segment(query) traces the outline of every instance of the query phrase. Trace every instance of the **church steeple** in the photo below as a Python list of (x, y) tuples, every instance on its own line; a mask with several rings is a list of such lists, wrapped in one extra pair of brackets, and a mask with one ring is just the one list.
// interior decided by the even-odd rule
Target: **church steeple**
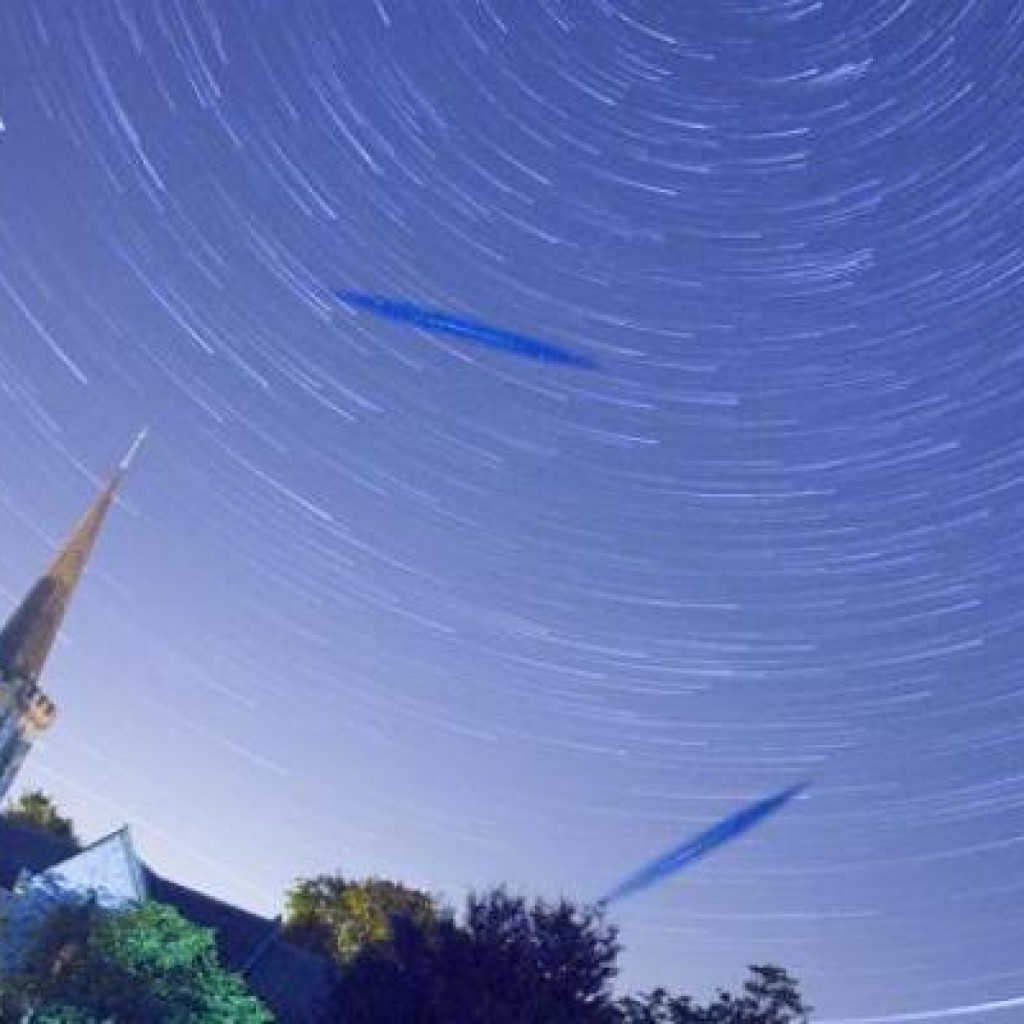
[(54, 705), (39, 689), (37, 684), (87, 562), (121, 482), (145, 436), (143, 430), (135, 440), (126, 456), (95, 499), (61, 550), (0, 631), (0, 798), (5, 794), (35, 735), (50, 724), (55, 712)]
[(122, 479), (145, 436), (144, 430), (136, 439), (125, 458), (96, 498), (46, 572), (36, 583), (0, 632), (0, 674), (37, 683), (58, 633), (71, 598), (76, 588)]

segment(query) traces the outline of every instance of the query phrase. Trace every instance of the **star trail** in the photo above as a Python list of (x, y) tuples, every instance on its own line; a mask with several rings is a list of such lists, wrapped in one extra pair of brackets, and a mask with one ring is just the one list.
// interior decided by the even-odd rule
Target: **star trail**
[[(780, 962), (800, 978), (818, 1020), (1009, 1020), (1024, 997), (1024, 685), (1024, 440), (1024, 132), (1024, 5), (973, 0), (624, 0), (261, 2), (234, 0), (5, 1), (0, 8), (0, 596), (7, 614), (143, 423), (152, 425), (46, 674), (59, 719), (27, 764), (25, 783), (48, 788), (89, 836), (128, 822), (155, 869), (270, 914), (295, 876), (326, 870), (386, 875), (450, 895), (501, 880), (528, 893), (588, 898), (674, 836), (692, 835), (798, 778), (815, 784), (767, 825), (615, 912), (626, 947), (623, 983), (703, 993), (739, 982), (747, 962)], [(588, 373), (340, 305), (346, 286), (552, 344), (600, 367)]]

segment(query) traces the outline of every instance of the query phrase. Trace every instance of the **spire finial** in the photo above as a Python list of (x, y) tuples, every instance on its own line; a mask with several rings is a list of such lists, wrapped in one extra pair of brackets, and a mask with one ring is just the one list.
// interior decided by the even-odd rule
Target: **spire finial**
[(139, 451), (147, 439), (149, 432), (149, 427), (147, 425), (142, 427), (134, 439), (131, 445), (119, 464), (118, 469), (119, 475), (123, 475), (129, 470)]

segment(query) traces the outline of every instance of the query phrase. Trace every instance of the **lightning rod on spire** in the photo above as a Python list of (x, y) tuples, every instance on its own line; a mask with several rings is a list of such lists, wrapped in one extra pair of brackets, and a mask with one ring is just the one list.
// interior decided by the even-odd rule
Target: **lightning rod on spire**
[(144, 426), (139, 432), (133, 441), (129, 449), (118, 466), (119, 475), (127, 472), (148, 436), (149, 430), (149, 426)]

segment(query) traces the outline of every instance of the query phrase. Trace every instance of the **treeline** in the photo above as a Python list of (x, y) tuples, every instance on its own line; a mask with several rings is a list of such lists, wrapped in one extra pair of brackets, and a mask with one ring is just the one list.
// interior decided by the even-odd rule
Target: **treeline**
[(391, 1021), (412, 1024), (802, 1024), (810, 1017), (797, 983), (782, 967), (753, 965), (740, 993), (721, 991), (706, 1005), (662, 989), (617, 999), (613, 990), (621, 947), (616, 929), (597, 907), (581, 906), (567, 900), (530, 902), (501, 888), (469, 894), (460, 915), (414, 888), (384, 880), (350, 881), (338, 876), (322, 876), (297, 883), (287, 898), (286, 929), (290, 939), (332, 959), (339, 966), (338, 981), (324, 1020), (348, 1024), (378, 1024)]
[[(460, 913), (418, 889), (382, 879), (354, 881), (332, 874), (299, 881), (288, 894), (284, 918), (287, 938), (336, 964), (335, 983), (322, 1008), (322, 1024), (804, 1024), (810, 1017), (797, 983), (782, 967), (753, 965), (740, 992), (721, 991), (705, 1005), (663, 989), (621, 997), (613, 991), (621, 948), (617, 931), (599, 908), (562, 901), (528, 901), (501, 888), (469, 894)], [(0, 977), (0, 1024), (163, 1024), (266, 1024), (272, 1018), (239, 978), (220, 968), (213, 937), (165, 906), (147, 904), (121, 913), (103, 913), (90, 906), (61, 909), (44, 922), (15, 968)], [(6, 816), (21, 823), (72, 838), (73, 827), (42, 793), (27, 794)]]

